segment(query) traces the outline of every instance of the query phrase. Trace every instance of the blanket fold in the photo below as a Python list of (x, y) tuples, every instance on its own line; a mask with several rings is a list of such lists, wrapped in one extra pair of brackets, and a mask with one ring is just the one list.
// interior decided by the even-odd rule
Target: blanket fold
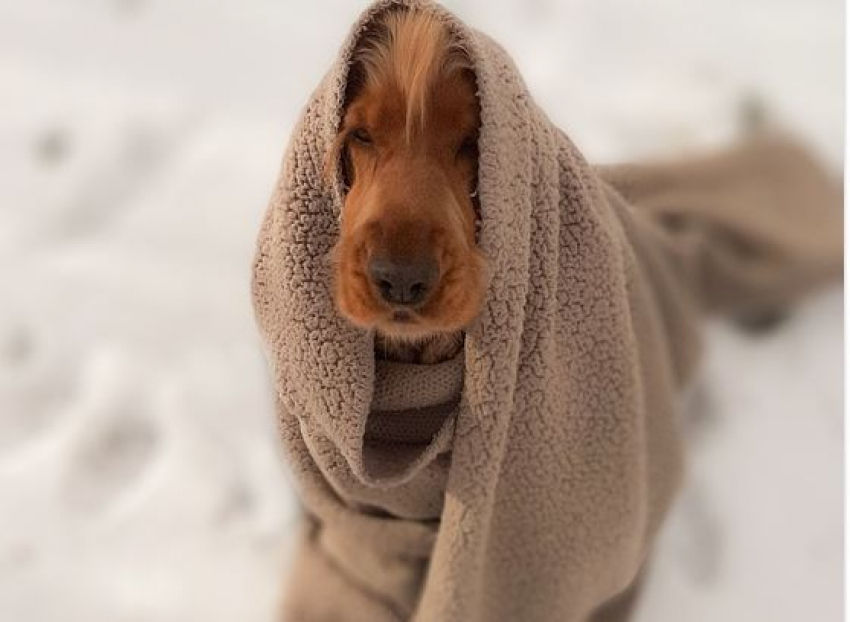
[(683, 281), (692, 287), (702, 309), (744, 317), (783, 308), (812, 288), (842, 276), (843, 237), (842, 188), (839, 181), (830, 177), (809, 154), (787, 137), (758, 133), (743, 143), (724, 152), (667, 163), (597, 167), (596, 172), (631, 204), (644, 211), (661, 228), (673, 247), (668, 252), (681, 262)]
[[(378, 0), (356, 22), (335, 63), (309, 101), (287, 149), (279, 181), (260, 231), (253, 280), (253, 300), (277, 390), (277, 405), (284, 446), (308, 518), (292, 570), (284, 620), (298, 622), (512, 622), (578, 622), (624, 618), (628, 610), (613, 599), (633, 585), (681, 479), (680, 390), (693, 373), (699, 354), (699, 321), (707, 312), (750, 313), (785, 306), (811, 287), (841, 273), (843, 243), (840, 193), (823, 172), (799, 149), (780, 139), (758, 139), (727, 153), (686, 163), (591, 168), (568, 138), (536, 107), (510, 58), (499, 45), (427, 0)], [(492, 274), (483, 311), (466, 332), (464, 349), (456, 359), (432, 366), (375, 361), (373, 334), (351, 326), (335, 311), (328, 256), (339, 235), (343, 188), (340, 179), (328, 183), (323, 168), (340, 121), (349, 59), (361, 33), (378, 14), (394, 6), (434, 12), (445, 22), (472, 58), (480, 102), (479, 177), (481, 220), (478, 241)]]

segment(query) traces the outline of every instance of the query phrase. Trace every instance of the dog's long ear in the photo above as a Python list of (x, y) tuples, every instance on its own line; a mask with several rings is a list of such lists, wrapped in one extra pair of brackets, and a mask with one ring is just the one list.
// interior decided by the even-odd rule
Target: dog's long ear
[[(335, 158), (345, 187), (350, 188), (354, 181), (354, 169), (352, 165), (348, 148), (348, 140), (343, 128), (340, 126), (334, 147), (336, 151)], [(343, 108), (343, 116), (350, 103), (361, 93), (365, 85), (366, 77), (366, 68), (360, 60), (354, 59), (349, 69), (346, 85)]]
[(326, 180), (331, 184), (335, 174), (340, 173), (345, 188), (349, 188), (353, 183), (353, 168), (351, 164), (344, 124), (345, 112), (350, 104), (364, 89), (367, 79), (367, 63), (365, 50), (372, 49), (375, 42), (379, 39), (387, 37), (387, 29), (384, 20), (376, 20), (362, 35), (351, 58), (348, 70), (343, 101), (343, 105), (340, 116), (340, 125), (337, 129), (337, 135), (331, 146), (326, 158), (324, 170)]
[(340, 115), (340, 125), (337, 129), (337, 133), (326, 156), (324, 167), (324, 177), (331, 185), (337, 172), (341, 177), (344, 188), (349, 188), (353, 182), (353, 168), (351, 164), (347, 145), (348, 139), (344, 126), (345, 112), (351, 102), (362, 89), (365, 71), (361, 63), (354, 59), (349, 69), (342, 109)]

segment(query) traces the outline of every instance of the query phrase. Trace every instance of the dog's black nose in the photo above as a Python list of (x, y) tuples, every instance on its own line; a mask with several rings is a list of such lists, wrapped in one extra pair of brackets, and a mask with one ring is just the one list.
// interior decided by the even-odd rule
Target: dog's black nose
[(368, 270), (370, 278), (380, 294), (388, 302), (400, 305), (415, 305), (423, 301), (434, 284), (438, 276), (438, 269), (437, 262), (433, 259), (428, 258), (411, 260), (399, 260), (383, 258), (376, 258), (370, 262)]

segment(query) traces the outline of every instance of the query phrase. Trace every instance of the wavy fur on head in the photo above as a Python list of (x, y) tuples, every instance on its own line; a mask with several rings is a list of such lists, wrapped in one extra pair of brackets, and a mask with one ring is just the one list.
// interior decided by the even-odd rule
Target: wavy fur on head
[(436, 17), (424, 12), (390, 11), (378, 25), (378, 30), (365, 38), (362, 44), (355, 53), (353, 61), (360, 64), (367, 85), (374, 86), (393, 84), (399, 89), (406, 103), (405, 136), (409, 143), (413, 138), (415, 125), (420, 132), (426, 130), (427, 112), (434, 94), (434, 88), (441, 78), (450, 76), (461, 70), (471, 70), (469, 58), (457, 42), (453, 41), (445, 27)]

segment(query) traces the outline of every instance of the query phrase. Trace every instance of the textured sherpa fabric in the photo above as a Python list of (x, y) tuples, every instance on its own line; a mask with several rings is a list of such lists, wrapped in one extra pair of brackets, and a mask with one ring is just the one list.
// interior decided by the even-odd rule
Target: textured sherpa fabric
[[(681, 479), (680, 390), (692, 373), (699, 354), (699, 321), (705, 311), (758, 314), (789, 302), (813, 284), (841, 273), (841, 196), (823, 173), (798, 149), (780, 140), (760, 139), (717, 157), (682, 164), (594, 169), (534, 103), (511, 60), (498, 45), (429, 1), (383, 1), (370, 7), (353, 28), (334, 65), (312, 97), (290, 141), (277, 187), (259, 235), (253, 287), (255, 309), (273, 370), (283, 442), (307, 517), (287, 592), (284, 620), (295, 622), (556, 622), (621, 619), (628, 606), (599, 607), (633, 585)], [(326, 181), (324, 163), (340, 122), (348, 62), (359, 35), (377, 14), (394, 4), (435, 11), (469, 51), (477, 78), (481, 113), (479, 178), (481, 219), (478, 241), (492, 274), (482, 313), (468, 329), (462, 354), (436, 366), (375, 361), (372, 333), (351, 326), (337, 312), (332, 300), (329, 254), (339, 235), (343, 188), (339, 179)]]

